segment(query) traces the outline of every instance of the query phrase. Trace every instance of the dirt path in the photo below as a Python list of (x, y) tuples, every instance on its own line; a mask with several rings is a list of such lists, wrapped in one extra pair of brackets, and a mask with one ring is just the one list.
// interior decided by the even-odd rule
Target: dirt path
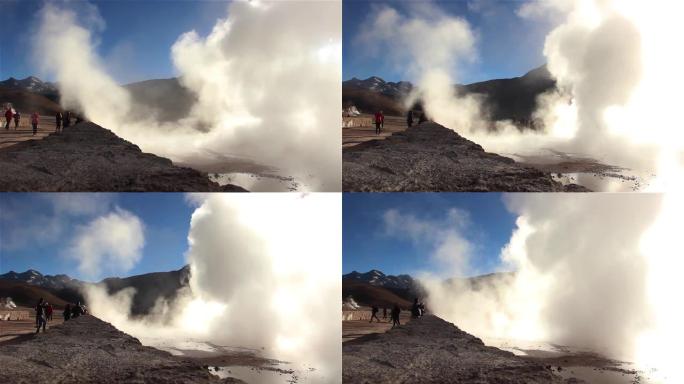
[[(343, 148), (347, 147), (351, 147), (363, 142), (373, 140), (384, 139), (393, 133), (403, 131), (407, 129), (405, 117), (393, 116), (385, 116), (385, 122), (383, 130), (379, 135), (375, 135), (375, 127), (374, 123), (369, 126), (366, 125), (359, 127), (342, 128), (343, 139)], [(358, 117), (359, 120), (368, 120), (373, 121), (373, 115), (363, 114)]]
[[(383, 333), (391, 329), (392, 324), (388, 313), (388, 319), (382, 319), (382, 315), (379, 316), (383, 322), (378, 323), (374, 321), (370, 324), (368, 320), (358, 320), (342, 321), (342, 339), (343, 343), (347, 341), (353, 340), (365, 335), (375, 333)], [(407, 323), (411, 320), (410, 315), (408, 312), (400, 314), (400, 321), (402, 325)]]
[(2, 123), (0, 126), (0, 148), (3, 148), (11, 146), (20, 142), (31, 140), (39, 140), (47, 136), (55, 131), (55, 118), (51, 116), (40, 116), (37, 134), (33, 136), (29, 115), (22, 115), (19, 126), (15, 129), (13, 120), (8, 130), (5, 129), (5, 122), (4, 117), (1, 121)]
[[(0, 345), (9, 342), (16, 342), (34, 334), (36, 330), (36, 325), (35, 314), (31, 308), (20, 308), (28, 311), (31, 315), (30, 319), (24, 320), (20, 320), (0, 321)], [(62, 312), (62, 308), (53, 312), (53, 319), (48, 322), (46, 330), (52, 327), (63, 323)]]

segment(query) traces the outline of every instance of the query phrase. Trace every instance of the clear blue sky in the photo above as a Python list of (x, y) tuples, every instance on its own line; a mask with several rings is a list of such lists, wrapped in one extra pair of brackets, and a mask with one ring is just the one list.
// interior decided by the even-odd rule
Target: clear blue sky
[[(217, 19), (226, 17), (228, 1), (150, 0), (133, 1), (129, 0), (117, 0), (115, 1), (91, 1), (97, 8), (106, 25), (104, 31), (96, 35), (99, 39), (98, 53), (110, 67), (110, 72), (119, 83), (124, 83), (155, 78), (166, 78), (176, 76), (170, 57), (170, 48), (180, 35), (194, 29), (203, 37), (210, 32)], [(4, 80), (9, 77), (22, 78), (32, 75), (43, 77), (33, 63), (30, 40), (37, 27), (37, 14), (44, 2), (32, 0), (2, 0), (2, 17), (0, 24), (0, 78)], [(84, 4), (78, 1), (72, 1), (69, 6), (77, 9)]]
[[(475, 33), (477, 40), (478, 61), (466, 66), (459, 82), (464, 84), (497, 78), (507, 78), (519, 76), (545, 63), (543, 48), (545, 36), (550, 29), (550, 24), (519, 18), (515, 12), (525, 1), (476, 0), (434, 1), (444, 14), (462, 17), (466, 19)], [(417, 79), (406, 78), (406, 74), (381, 59), (367, 57), (355, 44), (362, 23), (367, 23), (379, 8), (385, 5), (393, 7), (403, 15), (408, 14), (411, 1), (381, 1), (347, 0), (343, 2), (343, 80), (355, 77), (363, 79), (373, 76), (378, 76), (388, 81), (408, 80), (413, 82)]]
[[(64, 250), (68, 248), (78, 225), (85, 225), (95, 218), (112, 211), (118, 207), (138, 216), (145, 226), (145, 245), (142, 251), (141, 261), (129, 272), (125, 276), (150, 272), (176, 270), (185, 265), (184, 252), (188, 249), (187, 238), (191, 215), (195, 208), (184, 200), (184, 195), (179, 193), (154, 193), (86, 194), (85, 199), (74, 193), (67, 194), (73, 205), (68, 209), (54, 201), (57, 194), (23, 193), (5, 193), (0, 200), (0, 274), (13, 270), (19, 272), (34, 268), (44, 274), (53, 274), (64, 273), (74, 277), (79, 277), (76, 261), (70, 260), (63, 255)], [(94, 195), (98, 200), (93, 201)]]
[(465, 236), (474, 246), (472, 265), (481, 274), (498, 271), (500, 250), (507, 244), (514, 229), (516, 216), (507, 210), (501, 194), (495, 193), (345, 193), (343, 197), (343, 274), (354, 271), (365, 272), (375, 268), (387, 274), (408, 274), (415, 275), (421, 271), (438, 273), (428, 257), (431, 251), (430, 243), (417, 244), (407, 236), (393, 236), (386, 231), (383, 216), (386, 211), (396, 208), (401, 214), (411, 215), (428, 222), (441, 223), (449, 209), (456, 208), (467, 212), (470, 219), (463, 230)]

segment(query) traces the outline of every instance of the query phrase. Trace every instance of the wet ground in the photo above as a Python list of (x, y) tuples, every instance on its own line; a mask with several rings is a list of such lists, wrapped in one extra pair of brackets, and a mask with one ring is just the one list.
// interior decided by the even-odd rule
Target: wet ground
[(567, 379), (574, 378), (582, 380), (588, 383), (617, 384), (655, 384), (654, 371), (638, 370), (634, 363), (609, 358), (595, 352), (580, 348), (563, 346), (542, 342), (533, 342), (491, 338), (482, 338), (486, 345), (493, 346), (551, 367), (554, 373)]
[[(387, 319), (383, 319), (381, 313), (380, 316), (381, 322), (379, 323), (374, 320), (372, 323), (367, 320), (360, 320), (342, 321), (342, 341), (344, 342), (356, 339), (362, 336), (373, 333), (383, 333), (390, 329), (392, 325), (391, 320)], [(410, 319), (410, 314), (406, 311), (400, 315), (400, 324), (406, 324)]]
[(248, 348), (217, 345), (209, 342), (187, 340), (183, 343), (160, 340), (147, 339), (143, 343), (168, 352), (174, 355), (192, 359), (198, 362), (207, 368), (209, 372), (221, 378), (231, 377), (250, 383), (279, 384), (294, 383), (323, 383), (328, 382), (329, 378), (322, 377), (315, 367), (302, 363), (295, 363), (277, 360), (263, 357), (263, 351)]

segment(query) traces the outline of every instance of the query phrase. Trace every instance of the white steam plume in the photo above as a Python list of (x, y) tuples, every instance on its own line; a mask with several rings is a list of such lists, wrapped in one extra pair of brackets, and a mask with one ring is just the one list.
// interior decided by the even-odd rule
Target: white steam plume
[(114, 211), (90, 221), (88, 224), (77, 227), (76, 232), (65, 255), (79, 262), (78, 268), (81, 273), (91, 278), (98, 278), (104, 270), (115, 272), (128, 272), (141, 259), (144, 242), (144, 226), (141, 220), (135, 215), (117, 207)]
[(679, 382), (682, 378), (676, 351), (684, 340), (681, 324), (684, 314), (676, 298), (683, 288), (680, 276), (683, 265), (676, 253), (679, 245), (677, 228), (681, 227), (682, 199), (671, 195), (640, 194), (558, 195), (540, 194), (518, 194), (506, 196), (507, 207), (518, 216), (516, 229), (500, 255), (502, 266), (516, 270), (514, 275), (505, 274), (476, 288), (459, 279), (444, 283), (441, 279), (428, 277), (422, 280), (428, 291), (430, 308), (437, 314), (478, 335), (523, 340), (544, 341), (591, 349), (612, 357), (636, 362), (641, 368), (655, 368), (662, 382)]
[(222, 194), (195, 195), (191, 199), (199, 204), (192, 216), (187, 257), (191, 270), (190, 288), (173, 302), (159, 302), (153, 314), (141, 319), (131, 319), (129, 310), (133, 291), (121, 292), (109, 297), (102, 288), (91, 288), (87, 297), (92, 312), (146, 343), (180, 343), (191, 338), (217, 344), (265, 349), (264, 356), (310, 365), (315, 368), (317, 377), (324, 377), (323, 382), (338, 382), (341, 374), (341, 330), (339, 325), (341, 284), (341, 200), (339, 194), (275, 194), (254, 195)]
[(311, 190), (340, 190), (341, 166), (339, 124), (331, 124), (340, 119), (338, 107), (341, 96), (341, 6), (339, 1), (263, 2), (234, 1), (228, 6), (226, 19), (218, 20), (208, 37), (201, 37), (193, 31), (181, 35), (170, 50), (183, 85), (195, 94), (198, 100), (187, 117), (172, 123), (156, 121), (156, 116), (140, 117), (127, 90), (117, 85), (107, 73), (95, 50), (95, 34), (80, 22), (75, 12), (47, 3), (40, 13), (40, 28), (34, 39), (35, 55), (44, 71), (53, 74), (59, 84), (64, 106), (82, 110), (87, 117), (151, 152), (189, 163), (219, 162), (226, 158), (237, 158), (280, 169), (282, 175), (292, 176)]

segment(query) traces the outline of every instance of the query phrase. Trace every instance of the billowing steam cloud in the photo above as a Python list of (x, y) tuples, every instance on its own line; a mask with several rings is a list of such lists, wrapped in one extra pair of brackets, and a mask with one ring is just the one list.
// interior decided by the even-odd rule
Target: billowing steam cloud
[(87, 296), (92, 312), (148, 343), (174, 344), (193, 339), (223, 345), (264, 348), (266, 356), (306, 364), (315, 368), (325, 382), (338, 382), (341, 372), (339, 310), (341, 286), (341, 199), (335, 194), (281, 194), (252, 196), (233, 194), (215, 194), (191, 196), (198, 206), (192, 217), (187, 258), (192, 272), (189, 289), (174, 302), (158, 302), (154, 314), (144, 318), (133, 319), (121, 308), (130, 308), (132, 291), (122, 291), (110, 297), (100, 288), (91, 288)]
[(523, 340), (539, 340), (591, 349), (614, 357), (635, 361), (643, 367), (656, 368), (660, 375), (671, 380), (682, 377), (674, 355), (683, 338), (681, 329), (682, 311), (673, 301), (682, 288), (680, 273), (683, 263), (674, 254), (678, 248), (674, 229), (681, 221), (682, 201), (670, 195), (630, 194), (571, 195), (519, 194), (505, 196), (508, 209), (518, 215), (517, 226), (508, 244), (501, 252), (502, 268), (515, 270), (515, 274), (504, 274), (476, 288), (461, 280), (455, 279), (445, 283), (440, 279), (428, 276), (422, 279), (429, 293), (429, 306), (435, 313), (478, 335)]
[(127, 272), (141, 259), (144, 242), (144, 226), (141, 220), (133, 214), (125, 210), (118, 208), (116, 210), (93, 220), (85, 225), (77, 227), (76, 231), (66, 255), (78, 261), (78, 268), (81, 273), (91, 278), (100, 276), (103, 270), (118, 272)]
[(126, 89), (116, 84), (95, 52), (95, 34), (103, 23), (87, 23), (78, 18), (76, 12), (47, 3), (40, 13), (40, 28), (34, 39), (36, 56), (45, 72), (54, 74), (59, 85), (65, 107), (82, 110), (87, 117), (151, 152), (191, 163), (215, 163), (237, 158), (280, 169), (282, 175), (293, 176), (309, 190), (339, 190), (341, 166), (339, 123), (339, 103), (341, 95), (341, 7), (338, 1), (314, 2), (279, 2), (235, 1), (228, 6), (227, 17), (218, 21), (207, 38), (192, 31), (181, 35), (171, 49), (173, 61), (181, 77), (182, 84), (198, 97), (187, 118), (171, 123), (158, 121), (157, 116), (141, 116)]
[(540, 97), (535, 118), (544, 122), (546, 127), (544, 132), (520, 131), (505, 121), (489, 122), (477, 99), (455, 95), (451, 85), (457, 81), (458, 63), (467, 61), (478, 53), (466, 20), (448, 16), (434, 4), (425, 6), (429, 11), (415, 12), (409, 17), (400, 16), (397, 11), (387, 7), (377, 13), (371, 28), (361, 34), (375, 46), (387, 42), (393, 51), (401, 52), (396, 63), (418, 79), (418, 93), (411, 96), (421, 98), (430, 117), (484, 146), (488, 150), (503, 153), (537, 152), (544, 147), (588, 155), (606, 163), (657, 174), (658, 180), (650, 184), (653, 190), (667, 190), (672, 182), (681, 177), (682, 151), (684, 139), (678, 114), (679, 93), (683, 85), (680, 70), (684, 64), (676, 39), (682, 33), (682, 24), (677, 16), (682, 14), (682, 5), (677, 2), (658, 2), (657, 7), (639, 0), (577, 1), (553, 0), (528, 2), (521, 5), (517, 14), (527, 20), (541, 18), (556, 25), (546, 37), (544, 51), (552, 77), (557, 79), (559, 90)]

